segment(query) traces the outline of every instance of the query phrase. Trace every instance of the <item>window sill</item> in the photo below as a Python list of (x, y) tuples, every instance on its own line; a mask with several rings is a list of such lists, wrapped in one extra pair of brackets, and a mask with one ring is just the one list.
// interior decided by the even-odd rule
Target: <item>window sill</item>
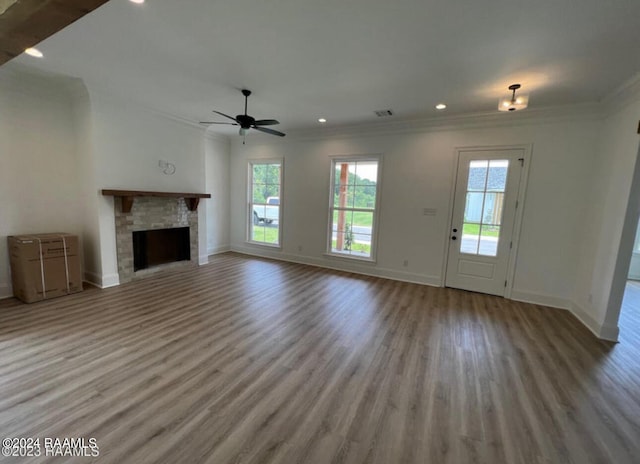
[(376, 264), (376, 260), (373, 258), (360, 257), (351, 255), (339, 254), (335, 253), (325, 252), (323, 255), (330, 258), (335, 258), (341, 260), (373, 265)]
[(246, 241), (245, 243), (249, 245), (260, 247), (264, 247), (281, 250), (282, 246), (278, 244), (274, 244), (262, 242), (250, 241)]

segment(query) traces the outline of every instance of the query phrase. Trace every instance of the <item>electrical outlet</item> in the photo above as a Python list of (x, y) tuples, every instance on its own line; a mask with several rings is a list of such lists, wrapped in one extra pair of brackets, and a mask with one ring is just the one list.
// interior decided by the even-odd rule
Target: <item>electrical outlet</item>
[(406, 267), (408, 267), (409, 261), (405, 259), (403, 262), (403, 266)]
[(301, 245), (298, 245), (298, 252), (302, 252), (303, 248)]

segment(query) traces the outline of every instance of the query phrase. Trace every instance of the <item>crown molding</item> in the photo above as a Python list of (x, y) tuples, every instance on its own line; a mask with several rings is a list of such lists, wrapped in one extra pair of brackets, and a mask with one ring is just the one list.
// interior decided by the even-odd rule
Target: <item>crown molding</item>
[(125, 99), (104, 88), (85, 81), (85, 85), (87, 89), (92, 102), (99, 101), (102, 99), (108, 99), (136, 109), (151, 115), (170, 120), (203, 133), (206, 131), (206, 128), (195, 122), (177, 115), (145, 104), (137, 100)]
[(195, 122), (174, 114), (170, 113), (141, 104), (137, 102), (136, 104), (144, 110), (150, 113), (173, 121), (188, 127), (195, 129), (204, 134), (206, 132), (206, 128), (199, 124)]
[[(267, 145), (276, 145), (293, 141), (306, 141), (361, 137), (387, 136), (401, 134), (498, 127), (513, 127), (536, 124), (550, 124), (568, 121), (578, 121), (604, 119), (612, 112), (640, 97), (640, 72), (600, 101), (579, 104), (540, 108), (531, 108), (513, 113), (495, 111), (448, 116), (444, 114), (428, 118), (400, 119), (389, 121), (296, 130), (289, 130), (286, 139), (275, 138), (268, 140), (261, 137), (258, 142), (249, 135), (252, 144)], [(137, 101), (125, 100), (112, 92), (80, 79), (46, 72), (20, 64), (11, 64), (7, 70), (5, 65), (0, 72), (0, 79), (5, 78), (22, 84), (26, 81), (31, 83), (30, 87), (37, 88), (46, 82), (62, 87), (72, 96), (89, 95), (89, 99), (104, 97), (119, 100), (128, 105), (199, 131), (208, 139), (235, 144), (235, 137), (215, 132), (193, 121), (169, 112), (152, 107)], [(16, 85), (18, 92), (22, 86)]]
[(418, 119), (410, 119), (343, 126), (331, 128), (321, 128), (309, 130), (288, 131), (287, 139), (260, 140), (259, 145), (283, 144), (287, 141), (310, 141), (359, 137), (370, 137), (470, 129), (476, 129), (502, 127), (514, 127), (532, 125), (553, 124), (570, 121), (590, 121), (603, 119), (602, 104), (598, 102), (580, 104), (536, 109), (529, 109), (514, 113), (501, 112), (497, 111)]
[(82, 80), (74, 77), (42, 70), (16, 62), (11, 62), (4, 65), (0, 68), (0, 82), (6, 82), (11, 86), (5, 90), (11, 93), (24, 96), (37, 95), (61, 95), (73, 98), (80, 93), (84, 85)]
[(210, 140), (222, 142), (229, 145), (231, 144), (231, 138), (230, 136), (218, 133), (208, 130), (205, 129), (205, 138)]
[(638, 72), (604, 97), (602, 102), (606, 116), (620, 110), (630, 104), (640, 100), (640, 72)]
[[(111, 92), (94, 84), (90, 84), (79, 78), (53, 73), (19, 63), (10, 63), (0, 68), (0, 82), (4, 81), (9, 83), (8, 91), (22, 96), (52, 94), (57, 95), (61, 90), (67, 96), (74, 100), (87, 99), (91, 102), (102, 99), (114, 100), (156, 116), (167, 119), (203, 133), (206, 138), (223, 142), (230, 143), (230, 137), (226, 135), (215, 133), (198, 123), (171, 113), (154, 108), (137, 101), (126, 100)], [(52, 87), (57, 92), (52, 92)]]

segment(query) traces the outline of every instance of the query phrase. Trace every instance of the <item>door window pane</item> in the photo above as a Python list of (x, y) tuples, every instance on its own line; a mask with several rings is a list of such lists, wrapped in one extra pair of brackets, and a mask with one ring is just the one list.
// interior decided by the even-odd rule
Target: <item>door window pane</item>
[(481, 230), (478, 252), (479, 255), (488, 256), (497, 256), (497, 252), (500, 229), (500, 226), (482, 225)]
[(502, 217), (504, 193), (487, 193), (485, 196), (482, 219), (482, 223), (485, 224), (500, 225)]
[(487, 175), (488, 161), (485, 160), (481, 161), (471, 161), (469, 166), (468, 191), (484, 191), (485, 189)]
[(491, 160), (489, 164), (489, 170), (486, 191), (503, 192), (506, 190), (506, 183), (509, 161), (507, 160)]
[(472, 222), (479, 223), (481, 222), (483, 206), (484, 198), (484, 193), (480, 192), (468, 192), (466, 201), (464, 217), (464, 222)]
[(460, 252), (470, 254), (477, 254), (479, 240), (480, 226), (479, 224), (466, 224), (466, 222), (463, 226), (463, 233), (460, 240)]
[(509, 160), (474, 160), (469, 162), (469, 177), (467, 183), (467, 192), (464, 213), (462, 234), (460, 238), (460, 253), (488, 256), (497, 256), (501, 223), (504, 209), (504, 193), (506, 186)]

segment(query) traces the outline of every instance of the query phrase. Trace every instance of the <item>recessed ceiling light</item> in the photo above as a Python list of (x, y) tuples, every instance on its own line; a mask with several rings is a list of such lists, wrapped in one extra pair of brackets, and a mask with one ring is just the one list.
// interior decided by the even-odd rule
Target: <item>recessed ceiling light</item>
[(41, 58), (43, 57), (43, 53), (39, 50), (35, 48), (27, 48), (25, 51), (26, 54), (33, 57)]
[(435, 108), (439, 110), (443, 110), (447, 108), (447, 105), (443, 103), (440, 103), (435, 106)]
[(129, 0), (133, 3), (140, 4), (144, 3), (145, 0)]
[(325, 123), (328, 121), (324, 118), (319, 118), (318, 121), (320, 123)]

